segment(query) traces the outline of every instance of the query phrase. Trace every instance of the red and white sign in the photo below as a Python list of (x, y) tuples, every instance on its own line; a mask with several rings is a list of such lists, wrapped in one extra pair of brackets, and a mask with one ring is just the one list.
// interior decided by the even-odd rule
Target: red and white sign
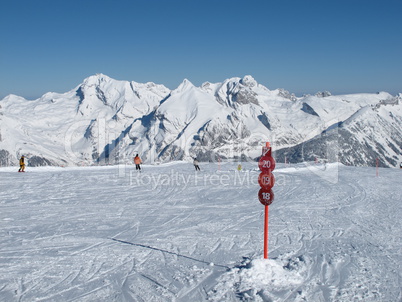
[(269, 206), (273, 202), (274, 198), (274, 194), (272, 190), (273, 189), (267, 189), (261, 188), (258, 193), (258, 197), (261, 204), (265, 206)]
[(275, 168), (276, 163), (273, 157), (271, 156), (262, 156), (259, 161), (258, 165), (260, 170), (263, 172), (273, 171)]
[(271, 148), (269, 147), (262, 147), (262, 156), (271, 156)]
[(275, 182), (275, 178), (273, 174), (269, 171), (269, 172), (261, 172), (258, 178), (258, 182), (261, 188), (263, 188), (269, 190), (274, 186)]

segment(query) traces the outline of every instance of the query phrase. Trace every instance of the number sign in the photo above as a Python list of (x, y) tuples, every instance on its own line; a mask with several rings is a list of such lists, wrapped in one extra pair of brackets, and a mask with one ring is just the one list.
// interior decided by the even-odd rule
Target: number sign
[(270, 156), (262, 156), (259, 161), (258, 165), (260, 170), (263, 172), (273, 171), (275, 168), (276, 163), (275, 162), (274, 158)]
[(258, 182), (261, 188), (268, 189), (268, 190), (272, 188), (273, 187), (275, 183), (275, 179), (274, 175), (270, 172), (263, 172), (259, 174)]
[(270, 189), (261, 188), (258, 193), (258, 197), (261, 204), (265, 206), (269, 206), (273, 202), (274, 198), (274, 194), (272, 190)]

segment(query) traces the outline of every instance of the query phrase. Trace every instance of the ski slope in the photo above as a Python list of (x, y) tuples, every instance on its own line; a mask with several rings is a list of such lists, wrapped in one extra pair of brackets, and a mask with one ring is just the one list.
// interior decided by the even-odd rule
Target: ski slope
[(400, 192), (402, 169), (380, 169), (378, 178), (375, 168), (355, 168), (335, 164), (325, 165), (303, 164), (287, 166), (276, 165), (275, 202), (269, 207), (269, 260), (263, 259), (263, 206), (258, 202), (257, 163), (243, 163), (243, 171), (237, 172), (237, 163), (201, 163), (201, 172), (195, 172), (191, 163), (176, 162), (162, 165), (144, 165), (142, 173), (136, 172), (133, 166), (66, 168), (49, 167), (27, 168), (27, 173), (16, 173), (16, 168), (0, 168), (0, 301), (366, 301), (401, 301), (401, 208), (402, 196)]

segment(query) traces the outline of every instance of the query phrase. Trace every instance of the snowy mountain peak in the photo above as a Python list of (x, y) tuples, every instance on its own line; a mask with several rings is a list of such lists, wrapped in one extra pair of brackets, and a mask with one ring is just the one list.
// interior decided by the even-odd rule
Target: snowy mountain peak
[(217, 90), (216, 95), (218, 102), (227, 104), (229, 107), (237, 108), (238, 106), (252, 103), (257, 105), (259, 104), (257, 96), (258, 95), (254, 90), (257, 86), (257, 82), (250, 76), (246, 76), (242, 79), (237, 77), (229, 79), (223, 82)]
[(26, 99), (20, 96), (14, 94), (10, 94), (4, 97), (4, 98), (0, 100), (0, 102), (9, 103), (7, 102), (22, 101), (27, 101)]
[(323, 97), (321, 98), (327, 97), (333, 95), (328, 91), (324, 91), (322, 92), (320, 91), (315, 94), (317, 97)]
[(182, 83), (172, 92), (176, 93), (180, 93), (195, 87), (188, 79), (184, 79)]
[(89, 86), (98, 84), (98, 85), (103, 82), (106, 82), (115, 81), (115, 80), (106, 75), (102, 74), (103, 73), (99, 73), (88, 77), (85, 79), (84, 79), (83, 83)]
[(250, 75), (247, 75), (243, 77), (240, 81), (240, 83), (244, 85), (244, 86), (251, 87), (256, 87), (258, 84), (254, 78)]

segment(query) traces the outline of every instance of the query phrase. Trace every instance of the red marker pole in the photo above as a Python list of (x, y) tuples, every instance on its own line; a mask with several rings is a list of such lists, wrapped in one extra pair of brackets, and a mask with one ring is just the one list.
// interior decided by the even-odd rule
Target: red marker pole
[(268, 259), (268, 241), (269, 235), (268, 237), (269, 231), (269, 227), (268, 229), (269, 221), (269, 206), (267, 205), (265, 205), (265, 215), (264, 232), (264, 259)]
[(268, 259), (268, 239), (269, 231), (268, 227), (269, 223), (269, 205), (273, 203), (274, 197), (273, 191), (271, 190), (275, 182), (275, 178), (272, 172), (275, 168), (275, 161), (271, 155), (271, 148), (268, 142), (264, 148), (263, 146), (262, 155), (259, 161), (258, 165), (261, 172), (258, 179), (258, 182), (261, 188), (258, 194), (259, 201), (263, 204), (265, 209), (264, 226), (264, 259)]

